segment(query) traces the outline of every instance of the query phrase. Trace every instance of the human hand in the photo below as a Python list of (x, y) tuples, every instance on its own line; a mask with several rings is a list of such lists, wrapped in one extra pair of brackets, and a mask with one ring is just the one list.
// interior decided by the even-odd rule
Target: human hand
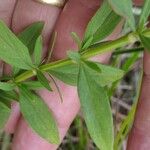
[[(5, 2), (1, 2), (3, 6), (2, 9), (7, 9), (2, 11), (1, 16), (7, 23), (9, 26), (11, 25), (12, 30), (17, 33), (30, 24), (36, 21), (41, 21), (39, 20), (45, 21), (46, 25), (43, 34), (45, 40), (44, 45), (44, 54), (45, 54), (50, 36), (54, 28), (58, 33), (58, 37), (55, 48), (53, 58), (58, 59), (64, 58), (66, 54), (66, 50), (70, 49), (74, 49), (77, 47), (73, 41), (70, 36), (70, 32), (74, 31), (78, 33), (82, 37), (85, 28), (88, 22), (95, 12), (99, 6), (99, 0), (92, 1), (84, 0), (70, 0), (67, 4), (62, 13), (59, 8), (51, 6), (41, 4), (34, 2), (30, 0), (19, 0), (16, 4), (16, 1), (14, 0), (10, 2), (7, 0)], [(79, 109), (79, 102), (77, 96), (75, 87), (67, 86), (59, 81), (59, 85), (63, 92), (64, 102), (60, 103), (58, 94), (56, 92), (50, 93), (45, 90), (39, 92), (41, 96), (52, 110), (57, 121), (58, 126), (61, 138), (62, 139), (65, 135), (69, 126), (76, 115)], [(28, 126), (22, 117), (16, 122), (19, 115), (18, 106), (16, 106), (17, 110), (15, 109), (6, 127), (6, 130), (11, 132), (15, 131), (14, 136), (12, 148), (14, 150), (25, 150), (36, 149), (34, 150), (42, 149), (46, 150), (47, 149), (56, 149), (57, 145), (52, 145), (48, 143), (35, 134)], [(107, 62), (109, 55), (100, 57), (101, 62)], [(116, 33), (109, 38), (115, 38), (118, 32), (114, 32)], [(55, 27), (55, 22), (59, 16), (59, 18)], [(11, 6), (16, 6), (15, 9)]]
[[(150, 70), (149, 72), (150, 66), (150, 55), (148, 51), (146, 51), (144, 52), (143, 65), (143, 76), (141, 88), (139, 99), (135, 115), (134, 123), (133, 124), (132, 129), (129, 135), (127, 147), (127, 150), (149, 150), (150, 148), (150, 118), (149, 113), (150, 115), (150, 110), (149, 105), (150, 107), (150, 100), (149, 102), (150, 97), (150, 93), (149, 95), (150, 89)], [(144, 2), (143, 0), (139, 0), (138, 2), (140, 5)]]
[[(15, 8), (13, 16), (8, 18), (6, 22), (10, 24), (10, 19), (12, 19), (12, 30), (17, 33), (30, 24), (36, 21), (41, 21), (39, 20), (45, 21), (46, 25), (43, 34), (45, 40), (44, 45), (44, 51), (46, 51), (48, 44), (49, 39), (55, 24), (56, 19), (60, 15), (60, 17), (54, 29), (58, 32), (58, 37), (53, 55), (53, 58), (58, 59), (65, 57), (65, 51), (69, 49), (76, 48), (76, 46), (72, 39), (71, 40), (70, 33), (73, 31), (77, 32), (81, 37), (83, 33), (86, 25), (95, 12), (99, 6), (99, 0), (94, 1), (89, 3), (87, 0), (83, 1), (79, 0), (70, 0), (64, 10), (61, 14), (59, 14), (61, 10), (56, 7), (40, 4), (31, 0), (19, 0), (15, 5), (15, 0), (14, 2)], [(79, 109), (79, 102), (77, 97), (76, 90), (74, 87), (64, 85), (61, 81), (58, 83), (63, 95), (64, 101), (62, 104), (60, 101), (57, 92), (51, 93), (45, 90), (39, 91), (40, 94), (51, 109), (57, 121), (57, 123), (60, 133), (61, 139), (63, 138), (73, 119), (77, 113)], [(14, 137), (12, 147), (12, 149), (16, 150), (37, 149), (35, 150), (42, 149), (56, 149), (57, 145), (52, 145), (48, 143), (42, 139), (30, 129), (22, 117), (16, 122), (18, 114), (18, 110), (14, 109), (12, 114), (6, 127), (6, 130), (12, 132), (14, 131)], [(12, 6), (12, 2), (7, 1), (3, 7), (8, 9)], [(8, 15), (12, 15), (13, 10)], [(3, 17), (6, 19), (6, 16)]]

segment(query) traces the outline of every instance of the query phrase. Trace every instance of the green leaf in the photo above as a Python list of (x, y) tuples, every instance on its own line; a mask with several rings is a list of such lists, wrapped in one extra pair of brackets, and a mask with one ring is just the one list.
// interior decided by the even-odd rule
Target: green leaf
[(143, 76), (143, 71), (140, 71), (140, 75), (138, 79), (138, 83), (136, 89), (136, 94), (133, 100), (134, 103), (130, 109), (129, 113), (128, 114), (125, 119), (124, 119), (120, 125), (120, 128), (117, 134), (116, 135), (114, 143), (114, 150), (118, 150), (118, 147), (122, 144), (124, 140), (127, 136), (132, 126), (134, 120), (136, 109), (137, 111), (137, 105), (141, 89), (142, 82)]
[(101, 73), (101, 71), (100, 67), (97, 67), (99, 66), (95, 63), (90, 61), (84, 61), (85, 64), (91, 69), (99, 73)]
[(49, 82), (42, 72), (38, 70), (37, 71), (37, 76), (38, 80), (44, 87), (50, 91), (52, 91), (51, 86), (50, 88)]
[[(26, 45), (31, 55), (33, 53), (35, 46), (35, 42), (36, 44), (37, 38), (41, 35), (44, 25), (44, 23), (42, 22), (38, 22), (34, 23), (29, 26), (22, 32), (18, 34), (18, 38), (25, 44), (23, 45)], [(14, 67), (13, 71), (13, 75), (17, 75), (19, 73), (20, 69), (15, 67)]]
[(68, 85), (73, 85), (75, 86), (77, 82), (78, 66), (77, 64), (72, 64), (70, 65), (71, 64), (55, 68), (48, 71), (49, 73), (65, 83), (70, 84)]
[(4, 99), (0, 97), (0, 102), (7, 106), (10, 110), (11, 109), (12, 103), (14, 101), (10, 100)]
[(40, 36), (44, 26), (44, 23), (42, 22), (37, 22), (32, 24), (28, 27), (22, 32), (18, 35), (18, 37), (24, 44), (25, 45), (28, 47), (30, 54), (32, 54), (34, 49), (37, 38)]
[(0, 82), (0, 89), (6, 91), (10, 91), (14, 89), (15, 87), (16, 86), (12, 83), (4, 82)]
[(21, 111), (24, 117), (35, 132), (40, 136), (45, 139), (49, 142), (55, 144), (59, 144), (59, 135), (57, 127), (54, 119), (51, 112), (47, 106), (41, 98), (37, 95), (28, 90), (24, 85), (20, 86), (20, 103)]
[(28, 81), (21, 83), (26, 86), (28, 89), (32, 90), (43, 89), (45, 87), (38, 81)]
[[(105, 86), (110, 84), (122, 78), (124, 74), (124, 70), (123, 72), (122, 70), (111, 67), (104, 65), (101, 64), (97, 62), (95, 62), (98, 67), (100, 68), (101, 72), (96, 72), (92, 70), (91, 73), (94, 77), (96, 81), (97, 82), (101, 84), (101, 86)], [(68, 84), (72, 85), (76, 85), (77, 83), (77, 79), (79, 68), (78, 64), (69, 64), (71, 65), (67, 65), (51, 69), (50, 71), (49, 69), (49, 73), (51, 74), (62, 81)]]
[(21, 68), (26, 70), (30, 70), (33, 66), (29, 53), (27, 47), (23, 44), (19, 40), (9, 29), (1, 20), (0, 22), (0, 54), (0, 59), (1, 59), (7, 63), (15, 67)]
[(1, 102), (0, 103), (0, 129), (3, 129), (10, 115), (11, 110), (4, 104)]
[(145, 0), (144, 4), (141, 15), (140, 14), (139, 27), (142, 28), (143, 28), (150, 14), (150, 0)]
[(72, 51), (67, 51), (67, 53), (68, 57), (74, 61), (74, 62), (78, 63), (80, 61), (81, 57), (81, 56), (78, 52)]
[(107, 17), (105, 21), (97, 31), (93, 37), (93, 39), (92, 44), (93, 44), (101, 40), (102, 40), (112, 33), (113, 31), (121, 20), (121, 17), (117, 15), (112, 11), (108, 17)]
[(34, 51), (34, 55), (33, 53), (34, 57), (34, 64), (37, 66), (39, 66), (41, 62), (42, 52), (42, 38), (43, 37), (39, 36), (36, 41)]
[(12, 69), (12, 73), (14, 77), (19, 73), (20, 69), (16, 67), (13, 67)]
[(115, 28), (118, 23), (120, 22), (121, 18), (121, 17), (116, 14), (112, 9), (106, 0), (101, 7), (96, 13), (89, 23), (86, 30), (84, 38), (82, 45), (82, 50), (87, 48), (91, 45), (102, 40), (108, 36), (108, 35), (112, 33), (112, 32)]
[[(93, 37), (92, 35), (89, 39), (83, 41), (81, 45), (81, 50), (80, 48), (79, 52), (83, 52), (84, 50), (88, 48), (92, 45)], [(88, 31), (88, 30), (87, 29), (87, 31)], [(86, 32), (85, 31), (85, 33), (86, 33)]]
[(133, 53), (129, 58), (128, 57), (122, 66), (121, 69), (122, 67), (122, 71), (123, 69), (126, 73), (130, 71), (131, 68), (132, 70), (132, 68), (135, 63), (135, 61), (136, 63), (139, 58), (139, 53), (135, 52), (137, 53)]
[(19, 98), (16, 92), (12, 91), (6, 91), (0, 90), (0, 98), (2, 99), (6, 99), (10, 101), (15, 100), (17, 101)]
[(81, 106), (84, 116), (87, 127), (90, 134), (93, 140), (98, 147), (102, 150), (113, 150), (113, 141), (114, 143), (113, 134), (113, 122), (110, 104), (109, 101), (107, 94), (107, 90), (96, 83), (93, 76), (89, 73), (89, 66), (88, 68), (85, 64), (81, 64), (80, 66), (78, 80), (78, 92), (81, 104)]
[(120, 145), (121, 145), (126, 138), (132, 126), (135, 114), (136, 109), (136, 105), (134, 103), (133, 106), (132, 106), (130, 111), (124, 120), (121, 122), (119, 131), (116, 136), (115, 138), (114, 145), (114, 150), (118, 150)]
[(19, 98), (16, 92), (12, 91), (6, 91), (0, 90), (0, 101), (4, 103), (4, 104), (10, 108), (11, 108), (11, 105), (13, 101), (18, 101)]
[(140, 39), (143, 45), (146, 49), (150, 51), (150, 37), (147, 37), (143, 35), (140, 35)]
[(120, 0), (122, 1), (114, 0), (108, 0), (109, 3), (114, 11), (118, 14), (125, 18), (129, 25), (132, 30), (134, 31), (136, 30), (135, 25), (135, 21), (134, 16), (132, 10), (132, 0)]

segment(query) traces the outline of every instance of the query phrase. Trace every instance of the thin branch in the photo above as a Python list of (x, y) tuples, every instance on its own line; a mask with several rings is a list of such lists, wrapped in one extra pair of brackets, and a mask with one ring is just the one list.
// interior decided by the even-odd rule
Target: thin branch
[(52, 75), (48, 73), (49, 76), (52, 80), (58, 92), (61, 102), (63, 102), (63, 97), (61, 93), (60, 89), (55, 80), (53, 77), (54, 76), (50, 76)]
[[(120, 38), (113, 41), (111, 41), (101, 45), (102, 44), (96, 44), (95, 48), (94, 46), (88, 49), (82, 53), (81, 54), (82, 58), (84, 59), (88, 59), (95, 56), (108, 52), (112, 52), (114, 49), (122, 47), (127, 45), (132, 44), (139, 40), (138, 37), (135, 41), (135, 33), (133, 32), (134, 33), (130, 33)], [(67, 65), (71, 64), (74, 62), (70, 59), (63, 59), (58, 61), (57, 61), (46, 64), (39, 67), (40, 70), (44, 72), (45, 71), (47, 71), (51, 69)], [(27, 71), (16, 77), (14, 81), (17, 82), (21, 82), (30, 78), (34, 76), (34, 69), (32, 70)], [(143, 33), (145, 35), (150, 35), (150, 29), (149, 29)], [(133, 38), (134, 36), (134, 40)]]
[(55, 42), (56, 44), (57, 32), (55, 30), (52, 35), (51, 42), (50, 40), (50, 45), (48, 53), (48, 57), (47, 58), (46, 63), (50, 62), (50, 60), (52, 56), (52, 54), (54, 50)]

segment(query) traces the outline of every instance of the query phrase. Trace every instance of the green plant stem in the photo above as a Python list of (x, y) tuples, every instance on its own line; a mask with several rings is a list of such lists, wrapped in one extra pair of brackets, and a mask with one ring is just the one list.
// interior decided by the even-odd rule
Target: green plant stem
[(127, 116), (124, 120), (120, 126), (120, 130), (117, 135), (114, 142), (114, 150), (118, 150), (119, 145), (122, 143), (123, 139), (125, 139), (125, 137), (126, 137), (128, 133), (131, 128), (134, 118), (138, 102), (139, 97), (140, 95), (142, 80), (143, 75), (143, 71), (141, 71), (139, 78), (138, 86), (137, 88), (137, 92), (135, 97), (134, 104), (132, 106), (130, 111)]
[[(97, 44), (94, 46), (93, 46), (82, 53), (81, 54), (83, 59), (88, 59), (92, 57), (96, 56), (100, 54), (113, 51), (114, 49), (122, 47), (135, 42), (138, 41), (137, 35), (133, 32), (113, 41), (106, 42), (102, 44)], [(63, 60), (54, 61), (56, 62), (51, 62), (51, 63), (40, 66), (39, 69), (43, 72), (45, 72), (51, 69), (52, 69), (63, 66), (70, 64), (71, 64), (74, 62), (70, 59), (61, 59)], [(36, 75), (36, 72), (34, 68), (33, 70), (27, 71), (26, 71), (20, 75), (15, 78), (14, 80), (16, 83), (24, 81)], [(146, 34), (150, 35), (150, 29), (148, 29), (147, 32), (143, 33), (145, 34), (148, 35)]]
[(139, 48), (134, 48), (130, 49), (120, 50), (113, 52), (113, 55), (118, 55), (123, 54), (132, 53), (143, 52), (144, 51), (144, 47), (137, 47)]

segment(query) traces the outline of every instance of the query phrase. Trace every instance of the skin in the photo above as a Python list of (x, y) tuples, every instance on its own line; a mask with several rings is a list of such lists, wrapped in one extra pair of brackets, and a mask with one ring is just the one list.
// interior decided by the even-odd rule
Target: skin
[[(31, 0), (6, 0), (4, 1), (0, 1), (0, 19), (4, 20), (11, 29), (16, 33), (20, 32), (23, 29), (30, 24), (36, 21), (44, 21), (45, 25), (43, 33), (44, 42), (43, 55), (45, 55), (49, 42), (49, 40), (53, 30), (55, 30), (58, 32), (58, 36), (55, 48), (53, 55), (53, 59), (57, 60), (66, 57), (66, 50), (71, 49), (75, 49), (78, 47), (71, 38), (69, 33), (73, 31), (78, 33), (81, 38), (88, 22), (98, 8), (100, 4), (100, 0), (69, 0), (63, 10), (59, 8), (52, 6), (45, 5), (35, 2)], [(150, 63), (150, 56), (147, 52), (144, 55), (144, 74), (142, 87), (140, 99), (133, 128), (129, 138), (128, 146), (127, 150), (145, 150), (149, 149), (150, 145), (149, 139), (150, 135), (150, 128), (149, 124), (150, 120), (149, 115), (150, 111), (149, 107), (150, 103), (149, 101), (150, 79), (150, 73), (149, 69)], [(79, 110), (80, 106), (75, 87), (73, 87), (66, 85), (60, 81), (57, 82), (63, 95), (64, 101), (65, 102), (61, 103), (57, 92), (49, 93), (48, 91), (44, 90), (39, 91), (39, 93), (43, 99), (51, 109), (56, 119), (60, 134), (61, 140), (64, 137), (71, 123), (75, 117)], [(23, 118), (20, 114), (19, 109), (19, 105), (15, 103), (12, 106), (12, 113), (5, 127), (6, 132), (14, 133), (14, 136), (12, 146), (12, 150), (42, 150), (40, 149), (49, 150), (55, 150), (59, 145), (53, 145), (48, 143), (42, 139), (31, 129)], [(106, 54), (95, 58), (101, 62), (105, 63), (109, 60), (110, 54)], [(109, 37), (109, 39), (113, 39), (117, 37), (120, 29), (119, 26), (114, 33), (114, 34)], [(5, 68), (5, 72), (10, 72), (10, 69), (7, 65)], [(141, 0), (137, 0), (136, 4), (140, 5), (142, 2)]]

